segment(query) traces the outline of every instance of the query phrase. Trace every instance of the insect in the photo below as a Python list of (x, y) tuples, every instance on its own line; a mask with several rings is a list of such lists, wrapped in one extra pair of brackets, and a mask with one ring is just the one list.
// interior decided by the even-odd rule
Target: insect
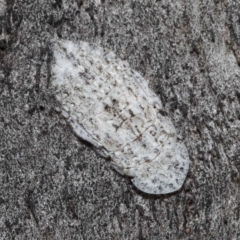
[(169, 118), (161, 114), (162, 106), (160, 99), (149, 87), (147, 81), (136, 71), (130, 68), (128, 63), (116, 57), (113, 52), (91, 44), (81, 41), (77, 43), (65, 40), (55, 42), (53, 49), (54, 57), (52, 68), (52, 82), (57, 100), (61, 103), (62, 112), (77, 136), (91, 144), (96, 151), (104, 157), (110, 157), (113, 167), (121, 174), (129, 176), (134, 185), (143, 192), (154, 194), (165, 194), (179, 190), (186, 178), (189, 166), (189, 158), (187, 150), (184, 144), (178, 141), (175, 128)]

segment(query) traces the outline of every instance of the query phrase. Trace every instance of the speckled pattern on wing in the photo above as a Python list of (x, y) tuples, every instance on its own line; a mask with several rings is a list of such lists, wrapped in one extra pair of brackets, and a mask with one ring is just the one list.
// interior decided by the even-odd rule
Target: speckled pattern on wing
[(110, 156), (116, 170), (123, 174), (133, 177), (132, 181), (136, 187), (146, 193), (161, 194), (173, 192), (181, 188), (188, 172), (189, 162), (188, 154), (185, 146), (177, 141), (176, 132), (175, 128), (169, 119), (161, 115), (160, 112), (162, 105), (159, 99), (148, 86), (147, 81), (137, 72), (131, 69), (128, 63), (117, 58), (114, 53), (97, 46), (91, 45), (85, 42), (74, 43), (70, 41), (60, 40), (54, 46), (54, 62), (52, 68), (53, 78), (52, 83), (56, 91), (56, 96), (62, 106), (65, 116), (75, 132), (79, 137), (89, 142), (104, 156)]

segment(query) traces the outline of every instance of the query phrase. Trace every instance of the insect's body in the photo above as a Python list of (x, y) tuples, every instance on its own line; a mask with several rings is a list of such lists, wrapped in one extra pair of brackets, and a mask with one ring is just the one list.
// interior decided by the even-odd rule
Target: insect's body
[(161, 103), (158, 97), (152, 92), (144, 78), (138, 73), (130, 68), (126, 62), (116, 58), (114, 54), (99, 47), (95, 47), (83, 42), (76, 44), (69, 41), (60, 41), (55, 44), (54, 51), (55, 61), (53, 65), (53, 79), (52, 83), (56, 90), (56, 96), (62, 105), (63, 110), (68, 113), (68, 120), (76, 134), (81, 138), (91, 143), (101, 155), (111, 157), (114, 167), (121, 173), (133, 177), (132, 182), (141, 190), (148, 193), (162, 194), (172, 192), (177, 190), (182, 186), (187, 174), (189, 163), (188, 153), (184, 145), (177, 142), (176, 131), (170, 120), (160, 114), (161, 107)]

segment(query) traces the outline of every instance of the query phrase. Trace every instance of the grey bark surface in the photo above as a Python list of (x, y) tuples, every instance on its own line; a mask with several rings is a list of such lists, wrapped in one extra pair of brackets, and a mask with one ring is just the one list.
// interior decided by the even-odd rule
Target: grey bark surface
[[(158, 0), (115, 0), (97, 0), (93, 1), (75, 0), (26, 0), (22, 1), (0, 0), (0, 207), (0, 239), (240, 239), (239, 217), (240, 213), (240, 76), (240, 4), (236, 1)], [(181, 190), (173, 194), (156, 196), (145, 194), (137, 190), (131, 183), (129, 178), (121, 176), (111, 169), (109, 162), (96, 155), (94, 151), (76, 138), (64, 119), (54, 109), (58, 104), (50, 88), (51, 74), (51, 43), (57, 38), (93, 42), (112, 50), (146, 78), (155, 92), (162, 100), (166, 114), (170, 116), (189, 151), (191, 161), (189, 173), (185, 183)]]

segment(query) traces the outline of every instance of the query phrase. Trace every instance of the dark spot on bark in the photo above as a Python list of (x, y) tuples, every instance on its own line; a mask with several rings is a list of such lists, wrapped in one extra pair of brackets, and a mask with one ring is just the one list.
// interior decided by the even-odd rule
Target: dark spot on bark
[(48, 17), (47, 23), (50, 25), (53, 25), (54, 18), (52, 14)]
[(33, 115), (34, 111), (35, 113), (36, 107), (37, 106), (34, 106), (28, 110), (28, 113), (31, 115)]
[(54, 8), (58, 8), (56, 7), (61, 8), (62, 6), (62, 0), (55, 0), (55, 3), (52, 4)]
[(36, 69), (35, 81), (36, 81), (35, 86), (37, 93), (39, 90), (40, 81), (41, 75), (41, 65), (39, 64), (37, 64)]
[(13, 11), (12, 14), (12, 20), (15, 25), (15, 26), (17, 29), (20, 25), (22, 21), (23, 17), (22, 15), (15, 11)]
[(11, 12), (15, 1), (13, 0), (6, 0), (7, 10), (9, 12)]
[(45, 107), (41, 105), (40, 104), (39, 109), (40, 111), (44, 111), (45, 109)]
[(91, 4), (89, 7), (84, 10), (89, 14), (91, 20), (94, 21), (95, 19), (94, 20), (94, 15), (97, 14), (97, 10), (95, 9), (94, 8)]
[(61, 31), (62, 31), (61, 27), (57, 29), (57, 34), (59, 38), (62, 38), (62, 34)]
[(103, 26), (100, 33), (101, 38), (102, 37), (105, 35), (105, 31)]
[(1, 39), (3, 40), (0, 40), (0, 50), (4, 51), (7, 47), (7, 43), (5, 39)]
[(30, 211), (33, 217), (36, 222), (37, 226), (39, 221), (37, 216), (36, 213), (36, 209), (33, 199), (33, 190), (28, 190), (27, 194), (26, 195), (25, 200), (24, 198), (27, 207)]
[(82, 8), (81, 7), (83, 4), (83, 0), (76, 0), (76, 1), (78, 8)]
[(137, 206), (138, 211), (140, 215), (140, 216), (144, 216), (144, 210), (142, 206), (138, 205)]

